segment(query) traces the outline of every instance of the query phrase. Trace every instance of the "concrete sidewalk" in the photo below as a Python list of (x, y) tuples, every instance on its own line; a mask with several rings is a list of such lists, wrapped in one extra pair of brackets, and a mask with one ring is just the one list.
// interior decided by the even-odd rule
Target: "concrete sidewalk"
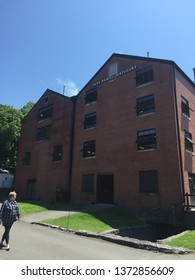
[(97, 204), (91, 204), (81, 207), (76, 210), (50, 210), (33, 214), (23, 215), (20, 220), (29, 223), (36, 224), (42, 226), (49, 227), (54, 229), (58, 229), (62, 231), (66, 231), (71, 232), (75, 234), (84, 236), (88, 237), (99, 238), (111, 242), (130, 247), (141, 249), (169, 254), (184, 254), (195, 253), (192, 251), (187, 249), (181, 248), (174, 248), (157, 242), (153, 242), (142, 240), (127, 237), (123, 237), (118, 235), (107, 232), (103, 233), (96, 233), (79, 230), (77, 231), (72, 230), (63, 228), (56, 226), (50, 225), (43, 223), (44, 220), (49, 219), (61, 217), (74, 214), (75, 213), (84, 212), (88, 210), (98, 210), (113, 207), (113, 205)]
[(91, 205), (86, 205), (77, 211), (69, 210), (62, 211), (60, 210), (51, 210), (35, 214), (26, 215), (20, 219), (31, 223), (38, 225), (55, 229), (62, 231), (72, 232), (77, 235), (87, 236), (85, 237), (99, 238), (111, 242), (122, 245), (139, 249), (141, 249), (169, 254), (186, 254), (193, 253), (192, 251), (187, 249), (181, 248), (174, 248), (163, 244), (158, 242), (152, 242), (128, 237), (124, 237), (114, 234), (111, 232), (98, 233), (88, 232), (84, 230), (73, 230), (66, 228), (62, 228), (58, 226), (50, 225), (42, 222), (47, 219), (60, 217), (74, 214), (75, 213), (83, 212), (89, 210), (96, 210), (105, 209), (113, 206), (114, 205), (97, 204)]
[[(88, 211), (93, 210), (98, 210), (114, 207), (112, 204), (89, 204), (78, 207), (77, 209), (63, 210), (50, 210), (36, 213), (24, 215), (22, 215), (20, 220), (23, 221), (31, 223), (34, 223), (43, 221), (47, 219), (53, 219), (64, 216), (71, 215), (76, 213)], [(0, 209), (2, 204), (3, 203), (0, 203)]]
[(43, 221), (47, 219), (52, 219), (60, 217), (65, 216), (71, 215), (76, 213), (83, 212), (90, 210), (99, 210), (109, 208), (114, 206), (110, 204), (88, 204), (90, 205), (85, 205), (73, 210), (50, 210), (33, 214), (29, 214), (22, 216), (21, 215), (21, 220), (24, 221), (31, 223), (34, 223)]
[(23, 221), (31, 223), (39, 222), (43, 221), (47, 219), (53, 219), (64, 216), (70, 215), (79, 212), (73, 211), (67, 211), (53, 210), (49, 210), (47, 211), (41, 212), (33, 214), (26, 214), (28, 215), (21, 216), (21, 221)]

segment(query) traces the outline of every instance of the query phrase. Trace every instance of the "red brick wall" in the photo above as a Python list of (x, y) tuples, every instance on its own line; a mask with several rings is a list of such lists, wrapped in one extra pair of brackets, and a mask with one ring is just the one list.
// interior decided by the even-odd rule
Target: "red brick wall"
[[(188, 172), (193, 173), (195, 173), (195, 156), (185, 151), (185, 143), (184, 130), (189, 131), (192, 135), (192, 140), (195, 141), (195, 98), (194, 100), (195, 90), (193, 85), (186, 79), (181, 74), (178, 70), (175, 71), (176, 79), (177, 103), (178, 107), (179, 131), (180, 129), (181, 152), (182, 150), (182, 164), (184, 176), (184, 185), (185, 189), (184, 191), (189, 193), (189, 187)], [(181, 100), (181, 96), (183, 96), (189, 103), (189, 107), (193, 110), (190, 110), (190, 118), (188, 118), (182, 113)], [(194, 151), (195, 153), (195, 149), (194, 147)]]
[[(79, 95), (76, 102), (76, 112), (73, 165), (72, 194), (72, 201), (96, 201), (96, 178), (95, 181), (95, 192), (92, 194), (85, 194), (81, 192), (82, 174), (92, 174), (114, 173), (114, 201), (119, 204), (154, 207), (171, 207), (171, 204), (180, 204), (181, 200), (178, 149), (174, 102), (173, 94), (172, 65), (145, 61), (117, 58), (119, 68), (118, 71), (136, 65), (138, 70), (149, 65), (153, 65), (154, 75), (154, 81), (147, 85), (137, 88), (135, 80), (136, 71), (129, 72), (118, 77), (112, 82), (107, 81), (102, 83), (97, 86), (98, 94), (97, 102), (89, 105), (85, 105), (85, 94), (87, 90), (91, 89), (92, 84), (108, 76), (107, 75), (108, 65), (104, 65), (103, 69), (91, 80)], [(138, 175), (140, 170), (158, 170), (159, 180), (159, 195), (152, 195), (140, 194), (139, 189), (139, 177)], [(157, 149), (154, 151), (137, 151), (136, 139), (138, 130), (152, 129), (150, 128), (156, 128), (157, 138)], [(136, 99), (153, 93), (155, 97), (155, 113), (147, 116), (137, 117), (135, 108), (136, 104)], [(81, 150), (84, 141), (96, 140), (96, 157), (91, 159), (83, 159)], [(89, 130), (83, 130), (84, 115), (95, 111), (97, 112), (97, 121), (96, 128)], [(114, 57), (110, 64), (116, 61)]]
[[(18, 161), (15, 182), (15, 188), (17, 189), (18, 197), (25, 198), (27, 185), (27, 180), (32, 179), (36, 179), (36, 199), (43, 199), (51, 201), (56, 200), (56, 189), (59, 189), (64, 192), (68, 192), (69, 184), (70, 158), (71, 144), (71, 133), (73, 110), (73, 104), (71, 100), (60, 95), (47, 90), (46, 92), (40, 99), (32, 110), (24, 120), (22, 126), (22, 130), (18, 155)], [(36, 129), (50, 124), (52, 127), (50, 140), (36, 141)], [(38, 113), (40, 109), (53, 103), (53, 112), (52, 117), (45, 120), (39, 121), (37, 119)], [(63, 145), (63, 152), (62, 161), (54, 163), (52, 160), (52, 154), (55, 145)], [(31, 153), (31, 161), (29, 167), (23, 167), (23, 161), (24, 153), (30, 151)], [(47, 104), (43, 104), (46, 96), (49, 96), (49, 100)]]
[[(195, 111), (194, 88), (187, 78), (179, 72), (172, 62), (146, 59), (134, 59), (121, 56), (112, 56), (103, 66), (76, 97), (75, 117), (71, 187), (71, 202), (97, 202), (97, 175), (102, 174), (114, 174), (114, 202), (120, 205), (125, 205), (132, 207), (171, 209), (174, 204), (178, 209), (182, 209), (183, 191), (189, 191), (188, 172), (195, 173), (195, 167), (194, 156), (185, 152), (184, 129), (189, 130), (192, 134), (195, 142), (194, 112), (190, 112), (190, 120), (183, 116), (181, 110), (181, 95), (187, 99), (191, 108)], [(73, 114), (73, 103), (71, 99), (47, 90), (24, 120), (22, 127), (22, 134), (18, 156), (18, 162), (15, 183), (15, 187), (19, 197), (24, 198), (26, 193), (27, 180), (36, 178), (36, 198), (52, 201), (56, 200), (56, 188), (68, 193), (69, 186), (69, 174), (71, 170), (71, 146)], [(139, 192), (139, 171), (157, 170), (159, 192), (155, 194), (145, 194)], [(138, 151), (136, 140), (138, 131), (144, 130), (156, 128), (157, 144), (157, 149), (150, 151)], [(145, 96), (154, 94), (155, 102), (155, 112), (144, 116), (136, 116), (136, 99)], [(153, 81), (142, 86), (136, 87), (136, 71), (150, 65), (153, 67)], [(52, 118), (42, 121), (37, 120), (38, 111), (45, 106), (44, 101), (46, 96), (49, 96), (49, 104), (53, 104), (54, 108)], [(37, 142), (35, 138), (37, 128), (52, 124), (52, 132), (50, 140)], [(82, 153), (83, 143), (92, 140), (96, 140), (96, 157), (83, 159)], [(94, 193), (83, 193), (81, 190), (83, 174), (94, 174)], [(54, 145), (63, 144), (63, 158), (61, 162), (53, 163), (51, 155)], [(84, 121), (85, 115), (96, 111), (96, 127), (91, 129), (84, 129)], [(85, 96), (87, 91), (93, 88), (95, 83), (97, 90), (97, 102), (85, 106)], [(108, 81), (108, 65), (118, 61), (118, 74)], [(31, 150), (31, 162), (29, 167), (24, 167), (22, 163), (24, 153)], [(184, 190), (183, 190), (181, 169), (183, 169), (184, 177)], [(180, 149), (181, 147), (182, 167), (180, 160)], [(129, 71), (121, 72), (128, 69)]]

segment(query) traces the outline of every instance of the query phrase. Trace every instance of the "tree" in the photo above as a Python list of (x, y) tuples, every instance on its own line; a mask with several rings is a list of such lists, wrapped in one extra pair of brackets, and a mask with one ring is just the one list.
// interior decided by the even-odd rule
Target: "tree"
[(19, 110), (22, 112), (24, 118), (26, 115), (27, 115), (34, 105), (34, 103), (33, 102), (29, 102)]
[(16, 165), (18, 142), (20, 135), (21, 126), (21, 122), (24, 117), (34, 105), (32, 102), (28, 102), (22, 109), (16, 109), (11, 106), (3, 105), (0, 104), (0, 168), (11, 169), (15, 169)]

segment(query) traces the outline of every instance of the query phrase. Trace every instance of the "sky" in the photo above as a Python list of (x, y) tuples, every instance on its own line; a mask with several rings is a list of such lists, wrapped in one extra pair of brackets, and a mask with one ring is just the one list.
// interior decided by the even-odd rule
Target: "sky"
[(193, 70), (195, 66), (195, 0), (189, 0), (119, 0), (0, 0), (0, 104), (7, 105), (20, 109), (30, 101), (36, 103), (47, 88), (62, 93), (65, 85), (65, 95), (70, 96), (77, 94), (113, 53), (141, 56), (147, 56), (148, 51), (151, 58), (156, 58), (172, 60), (194, 81)]

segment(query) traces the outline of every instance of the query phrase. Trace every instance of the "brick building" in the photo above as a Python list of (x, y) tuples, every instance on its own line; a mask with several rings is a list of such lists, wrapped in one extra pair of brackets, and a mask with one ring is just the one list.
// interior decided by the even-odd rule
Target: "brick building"
[(70, 172), (72, 144), (72, 128), (74, 108), (72, 99), (69, 98), (50, 90), (46, 90), (46, 91), (25, 118), (22, 123), (21, 137), (19, 147), (16, 173), (15, 180), (15, 188), (18, 192), (19, 198), (32, 200), (33, 199), (38, 199), (54, 201), (64, 198), (65, 200), (69, 200)]
[[(83, 202), (114, 203), (127, 206), (140, 215), (151, 220), (168, 220), (172, 222), (182, 215), (186, 192), (193, 194), (195, 190), (195, 162), (193, 149), (195, 138), (195, 85), (189, 78), (173, 61), (117, 54), (113, 54), (73, 100), (48, 90), (41, 98), (23, 122), (15, 185), (21, 196), (28, 195), (32, 187), (28, 187), (36, 184), (36, 190), (33, 194), (33, 198), (46, 199), (44, 193), (47, 192), (47, 199), (56, 200), (59, 194), (69, 197), (72, 202)], [(42, 127), (50, 127), (50, 139), (38, 139), (37, 134)], [(55, 163), (50, 155), (55, 153), (55, 146), (63, 156)], [(40, 112), (47, 112), (48, 108), (53, 108), (52, 114), (41, 119)], [(31, 156), (28, 166), (23, 163)], [(43, 104), (48, 96), (49, 98), (48, 104)]]

